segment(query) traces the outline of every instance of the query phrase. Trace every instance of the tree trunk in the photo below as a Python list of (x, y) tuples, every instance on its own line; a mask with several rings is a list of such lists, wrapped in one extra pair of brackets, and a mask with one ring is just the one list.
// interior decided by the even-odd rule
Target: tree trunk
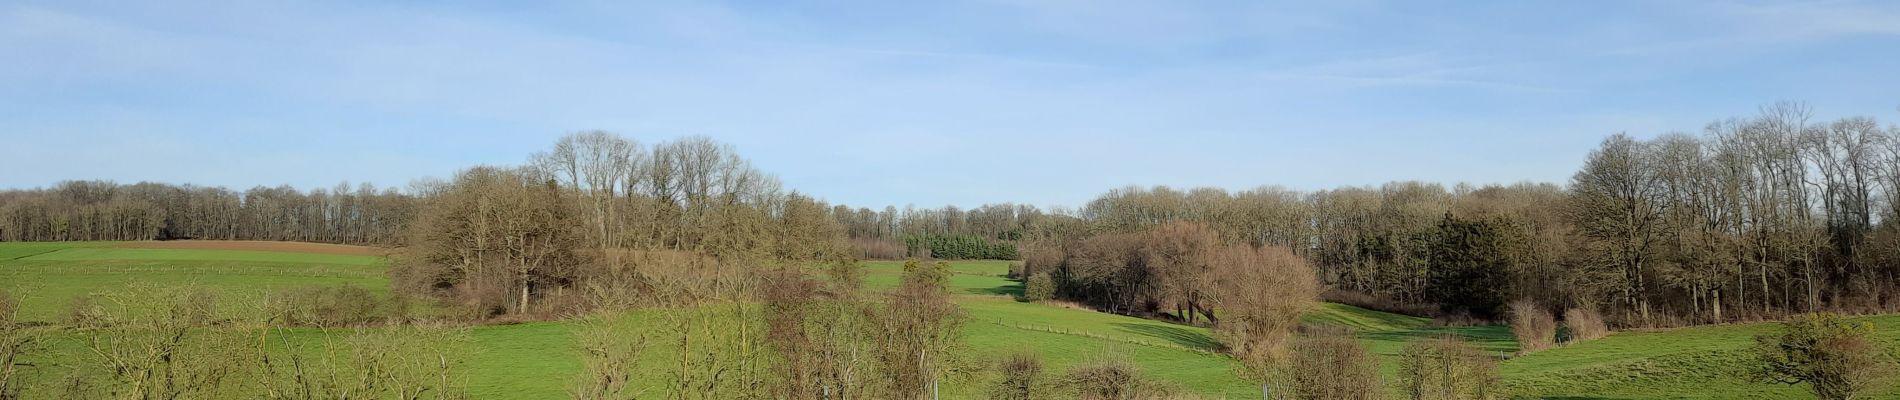
[(1715, 322), (1718, 323), (1723, 322), (1721, 299), (1721, 292), (1719, 288), (1714, 290), (1711, 295), (1711, 309), (1713, 312)]
[(524, 276), (519, 298), (518, 313), (525, 314), (528, 310), (528, 304), (530, 288), (530, 284), (525, 276)]

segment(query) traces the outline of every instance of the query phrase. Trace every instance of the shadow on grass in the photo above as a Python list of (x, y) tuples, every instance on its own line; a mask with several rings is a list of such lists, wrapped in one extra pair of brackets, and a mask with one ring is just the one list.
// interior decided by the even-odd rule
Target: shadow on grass
[(1118, 323), (1111, 324), (1121, 330), (1146, 336), (1162, 339), (1175, 344), (1187, 347), (1208, 350), (1214, 350), (1218, 348), (1218, 343), (1207, 334), (1180, 327), (1154, 324)]
[(1462, 327), (1431, 327), (1415, 329), (1367, 332), (1360, 333), (1359, 337), (1369, 340), (1399, 342), (1406, 342), (1412, 340), (1437, 338), (1448, 335), (1457, 336), (1486, 351), (1503, 352), (1515, 352), (1519, 348), (1507, 326), (1464, 326)]
[(1008, 295), (1020, 299), (1024, 292), (1024, 287), (1021, 282), (1011, 281), (1009, 285), (966, 289), (968, 293), (984, 295)]

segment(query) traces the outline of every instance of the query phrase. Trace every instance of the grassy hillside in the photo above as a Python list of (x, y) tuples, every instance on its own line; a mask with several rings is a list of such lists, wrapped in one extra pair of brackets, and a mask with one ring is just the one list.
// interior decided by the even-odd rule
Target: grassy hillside
[[(1755, 335), (1773, 332), (1778, 329), (1774, 323), (1696, 327), (1647, 332), (1621, 332), (1600, 340), (1562, 347), (1511, 359), (1501, 365), (1505, 383), (1518, 395), (1528, 398), (1627, 399), (1679, 398), (1684, 399), (1791, 399), (1814, 398), (1806, 386), (1754, 383), (1744, 378), (1750, 355), (1747, 351)], [(1875, 324), (1878, 338), (1890, 352), (1900, 348), (1900, 315), (1856, 318)], [(1900, 389), (1875, 398), (1900, 398)]]

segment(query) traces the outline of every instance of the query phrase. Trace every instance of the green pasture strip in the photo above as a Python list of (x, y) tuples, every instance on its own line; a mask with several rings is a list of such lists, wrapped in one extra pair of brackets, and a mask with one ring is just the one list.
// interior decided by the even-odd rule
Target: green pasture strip
[[(1511, 359), (1500, 365), (1504, 381), (1518, 398), (1638, 399), (1814, 399), (1806, 385), (1787, 385), (1760, 383), (1746, 378), (1753, 355), (1749, 351), (1754, 336), (1779, 330), (1777, 322), (1732, 325), (1694, 327), (1665, 330), (1617, 333), (1603, 339), (1568, 345)], [(1900, 315), (1854, 318), (1876, 325), (1876, 339), (1890, 354), (1900, 348)], [(1874, 398), (1900, 398), (1900, 387)]]
[(98, 260), (52, 261), (33, 259), (0, 262), (0, 288), (10, 289), (22, 297), (21, 312), (23, 319), (50, 322), (63, 318), (72, 301), (85, 295), (118, 290), (137, 283), (173, 286), (196, 285), (233, 296), (232, 301), (253, 299), (268, 291), (292, 287), (353, 285), (381, 293), (387, 293), (388, 283), (385, 268), (378, 266), (338, 265), (272, 262), (127, 260)]
[(374, 266), (387, 266), (387, 259), (375, 256), (343, 255), (306, 253), (238, 250), (158, 249), (116, 248), (95, 248), (75, 247), (23, 258), (22, 260), (55, 261), (113, 260), (203, 261), (232, 261)]
[(107, 246), (115, 244), (120, 242), (0, 242), (0, 262), (14, 260), (49, 253), (66, 249)]

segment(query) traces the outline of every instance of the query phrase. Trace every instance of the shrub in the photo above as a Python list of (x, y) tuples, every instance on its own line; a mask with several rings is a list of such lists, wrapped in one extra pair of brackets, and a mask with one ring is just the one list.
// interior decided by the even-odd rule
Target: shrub
[(39, 350), (40, 337), (17, 321), (19, 301), (11, 292), (0, 288), (0, 399), (18, 399), (24, 384), (23, 357)]
[(97, 296), (90, 294), (75, 295), (68, 305), (65, 320), (69, 325), (82, 327), (87, 326), (95, 326), (99, 324), (103, 311), (97, 303)]
[(465, 362), (466, 346), (471, 340), (468, 329), (438, 325), (405, 325), (378, 329), (359, 329), (346, 342), (350, 352), (353, 369), (373, 383), (341, 395), (361, 393), (363, 398), (420, 398), (426, 393), (442, 399), (467, 398), (462, 385), (466, 378), (462, 370)]
[(299, 287), (273, 293), (269, 299), (275, 306), (276, 317), (285, 325), (310, 325), (328, 327), (362, 325), (379, 321), (381, 301), (369, 290), (349, 285), (331, 287), (319, 286)]
[(1571, 342), (1593, 340), (1608, 336), (1610, 332), (1601, 315), (1592, 309), (1578, 308), (1572, 308), (1564, 311), (1564, 326), (1568, 331)]
[(989, 398), (1001, 400), (1030, 400), (1044, 397), (1041, 390), (1042, 380), (1042, 362), (1039, 354), (1032, 351), (1021, 351), (1008, 356), (999, 363), (998, 368), (1002, 378), (988, 391)]
[(86, 324), (72, 329), (88, 355), (73, 362), (74, 385), (64, 397), (81, 398), (211, 398), (241, 387), (245, 379), (227, 378), (254, 370), (243, 363), (251, 358), (245, 352), (257, 341), (245, 332), (211, 324), (217, 310), (215, 297), (209, 292), (193, 286), (169, 287), (135, 283), (123, 290), (101, 295), (101, 301), (84, 311)]
[(1447, 336), (1442, 338), (1413, 340), (1400, 353), (1400, 377), (1403, 388), (1409, 399), (1418, 400), (1479, 400), (1499, 398), (1499, 378), (1494, 360), (1482, 351), (1453, 336)]
[(1049, 300), (1055, 297), (1055, 283), (1048, 273), (1038, 273), (1026, 280), (1023, 298), (1026, 301), (1033, 302)]
[(1548, 349), (1554, 344), (1557, 326), (1553, 316), (1534, 301), (1527, 298), (1514, 301), (1508, 305), (1509, 323), (1512, 332), (1520, 344), (1521, 352), (1526, 353)]
[(1239, 362), (1243, 375), (1257, 382), (1265, 382), (1270, 370), (1285, 361), (1288, 345), (1300, 323), (1300, 316), (1313, 307), (1318, 295), (1318, 284), (1314, 271), (1305, 260), (1284, 247), (1266, 247), (1254, 248), (1242, 245), (1217, 249), (1213, 254), (1214, 276), (1220, 277), (1216, 283), (1216, 305), (1221, 311), (1220, 319), (1214, 329), (1215, 336)]
[(1892, 370), (1891, 360), (1886, 360), (1872, 338), (1874, 328), (1871, 324), (1850, 322), (1832, 313), (1804, 314), (1784, 323), (1782, 333), (1757, 336), (1754, 350), (1758, 362), (1753, 373), (1756, 378), (1765, 382), (1789, 384), (1809, 383), (1815, 394), (1822, 399), (1851, 399), (1874, 392), (1886, 384)]
[(17, 318), (19, 307), (19, 300), (11, 291), (4, 289), (0, 289), (0, 328), (9, 328), (13, 326)]
[(572, 397), (578, 399), (613, 399), (634, 398), (629, 388), (639, 376), (636, 372), (640, 355), (647, 349), (648, 340), (638, 321), (623, 315), (601, 313), (588, 316), (577, 322), (573, 335), (581, 352), (583, 363), (583, 370), (569, 390)]
[(946, 285), (951, 273), (948, 264), (941, 262), (928, 265), (912, 260), (905, 265), (905, 272), (898, 287), (887, 292), (876, 317), (881, 329), (874, 333), (876, 356), (883, 382), (892, 393), (892, 397), (917, 397), (931, 392), (936, 387), (942, 373), (956, 371), (951, 368), (962, 354), (958, 350), (962, 342), (960, 327), (964, 317), (963, 311), (952, 299)]
[(1379, 398), (1381, 394), (1377, 361), (1359, 341), (1350, 336), (1320, 336), (1303, 338), (1295, 342), (1293, 348), (1293, 384), (1298, 398), (1313, 400), (1367, 400)]
[(1171, 391), (1165, 387), (1149, 381), (1142, 377), (1139, 368), (1124, 358), (1112, 355), (1075, 365), (1067, 372), (1064, 383), (1072, 392), (1071, 398), (1087, 400), (1107, 400), (1144, 399), (1168, 397)]
[(1058, 269), (1065, 256), (1062, 248), (1052, 245), (1039, 243), (1032, 245), (1025, 245), (1022, 250), (1024, 274), (1032, 276), (1036, 274)]

